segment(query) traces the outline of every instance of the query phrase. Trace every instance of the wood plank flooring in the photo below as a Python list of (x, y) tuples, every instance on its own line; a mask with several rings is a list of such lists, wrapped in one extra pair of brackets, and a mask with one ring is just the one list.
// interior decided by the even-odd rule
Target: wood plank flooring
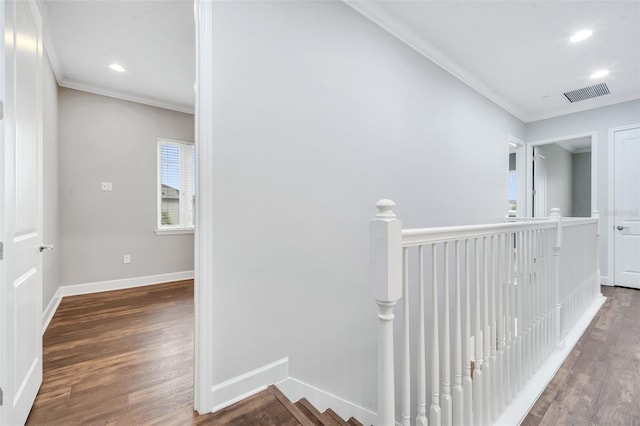
[[(273, 392), (265, 391), (215, 414), (200, 416), (193, 412), (193, 281), (180, 282), (64, 298), (44, 336), (44, 380), (27, 424), (32, 425), (188, 425), (276, 426), (301, 424)], [(640, 425), (640, 290), (604, 287), (602, 292), (609, 298), (577, 345), (525, 420), (524, 425)], [(295, 404), (304, 411), (304, 400)]]
[(540, 425), (629, 426), (640, 426), (640, 290), (636, 290), (618, 287), (603, 287), (602, 292), (608, 299), (551, 382), (534, 406), (522, 424), (526, 426)]
[[(194, 329), (193, 280), (64, 298), (44, 335), (44, 380), (26, 425), (155, 425), (314, 426), (313, 422), (274, 386), (213, 414), (198, 416), (193, 410), (193, 335)], [(363, 426), (353, 418), (345, 422), (329, 409), (321, 424), (325, 426), (342, 425)]]

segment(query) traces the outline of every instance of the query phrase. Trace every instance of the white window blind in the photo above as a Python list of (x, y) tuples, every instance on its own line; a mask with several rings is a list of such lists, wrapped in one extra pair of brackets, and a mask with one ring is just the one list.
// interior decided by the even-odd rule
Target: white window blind
[(162, 230), (189, 230), (194, 229), (195, 221), (195, 151), (193, 143), (164, 139), (158, 139), (157, 147), (158, 169), (157, 187), (158, 201), (158, 212), (157, 229)]

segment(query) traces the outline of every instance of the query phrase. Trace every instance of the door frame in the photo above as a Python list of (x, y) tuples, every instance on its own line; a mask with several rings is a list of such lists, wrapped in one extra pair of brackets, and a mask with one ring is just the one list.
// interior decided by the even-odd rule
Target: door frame
[(615, 240), (615, 234), (613, 231), (615, 227), (615, 178), (614, 174), (615, 164), (615, 132), (627, 130), (636, 128), (640, 128), (640, 122), (621, 126), (612, 127), (608, 129), (608, 180), (607, 184), (608, 198), (608, 205), (607, 226), (605, 230), (607, 235), (607, 263), (608, 277), (602, 277), (603, 284), (611, 286), (615, 286), (615, 252), (614, 248)]
[[(525, 217), (531, 217), (533, 197), (532, 185), (533, 183), (533, 147), (550, 144), (572, 139), (587, 137), (591, 137), (591, 211), (592, 213), (598, 210), (598, 154), (597, 131), (592, 131), (579, 133), (544, 139), (527, 142), (526, 149), (526, 213)], [(561, 212), (562, 215), (567, 212)]]
[(213, 312), (214, 268), (213, 262), (214, 230), (214, 191), (210, 183), (214, 181), (213, 124), (213, 49), (213, 2), (206, 0), (194, 0), (194, 12), (196, 24), (196, 92), (195, 115), (196, 183), (198, 190), (198, 200), (196, 204), (196, 217), (194, 263), (194, 301), (195, 307), (194, 360), (194, 409), (200, 414), (210, 413), (214, 406), (213, 400), (214, 340), (212, 324), (214, 320)]
[[(507, 151), (508, 157), (512, 147), (516, 155), (517, 194), (516, 217), (526, 217), (526, 207), (527, 203), (526, 194), (526, 168), (525, 161), (526, 143), (521, 139), (512, 135), (508, 135), (508, 149)], [(509, 170), (509, 165), (507, 159), (507, 170)], [(508, 174), (507, 175), (507, 189), (508, 187)]]

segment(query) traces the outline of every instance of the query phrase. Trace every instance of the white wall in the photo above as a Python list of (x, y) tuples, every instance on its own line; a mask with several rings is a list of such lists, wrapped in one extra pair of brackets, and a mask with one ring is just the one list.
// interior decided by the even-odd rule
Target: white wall
[[(43, 243), (59, 245), (59, 215), (58, 190), (58, 86), (48, 57), (45, 52), (44, 66), (43, 93), (44, 100), (43, 105), (44, 118), (43, 123)], [(56, 247), (54, 251), (43, 252), (43, 309), (45, 309), (60, 285), (60, 271), (59, 266), (60, 248)]]
[(577, 217), (591, 217), (591, 152), (584, 152), (582, 153), (576, 153), (572, 155), (572, 204), (573, 211), (572, 216)]
[(213, 377), (215, 384), (289, 355), (291, 376), (375, 410), (376, 356), (376, 308), (368, 287), (368, 228), (377, 199), (390, 198), (398, 203), (397, 213), (407, 227), (431, 226), (503, 221), (505, 212), (508, 135), (523, 137), (524, 124), (342, 3), (338, 2), (216, 2), (214, 6), (214, 179), (209, 184), (215, 198), (213, 251), (214, 291), (212, 332), (214, 337)]
[(546, 205), (548, 210), (552, 208), (560, 208), (562, 216), (571, 216), (573, 211), (572, 202), (572, 154), (568, 151), (557, 144), (553, 143), (536, 147), (539, 153), (543, 155), (547, 176), (547, 190), (546, 188), (547, 200)]
[[(192, 115), (162, 109), (74, 90), (61, 88), (59, 92), (59, 159), (60, 255), (61, 286), (193, 270), (193, 235), (156, 236), (154, 232), (156, 228), (156, 191), (157, 137), (193, 141), (194, 123)], [(113, 182), (113, 192), (101, 191), (101, 181)], [(125, 253), (131, 255), (131, 264), (123, 264), (122, 258)]]
[(596, 131), (597, 157), (597, 207), (601, 214), (600, 263), (600, 269), (603, 276), (608, 276), (608, 260), (607, 245), (609, 229), (609, 225), (612, 215), (608, 207), (608, 175), (614, 172), (608, 169), (608, 130), (613, 127), (628, 125), (640, 122), (640, 99), (627, 102), (544, 120), (533, 122), (526, 124), (526, 140), (530, 142), (538, 140), (557, 138)]

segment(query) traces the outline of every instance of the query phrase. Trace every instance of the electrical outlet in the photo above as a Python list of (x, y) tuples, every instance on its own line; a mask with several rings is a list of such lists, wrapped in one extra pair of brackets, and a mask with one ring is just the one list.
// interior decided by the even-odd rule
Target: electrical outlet
[(112, 182), (101, 182), (101, 190), (104, 191), (112, 191)]
[(130, 264), (131, 262), (131, 256), (129, 255), (124, 255), (123, 258), (123, 263), (126, 264)]

